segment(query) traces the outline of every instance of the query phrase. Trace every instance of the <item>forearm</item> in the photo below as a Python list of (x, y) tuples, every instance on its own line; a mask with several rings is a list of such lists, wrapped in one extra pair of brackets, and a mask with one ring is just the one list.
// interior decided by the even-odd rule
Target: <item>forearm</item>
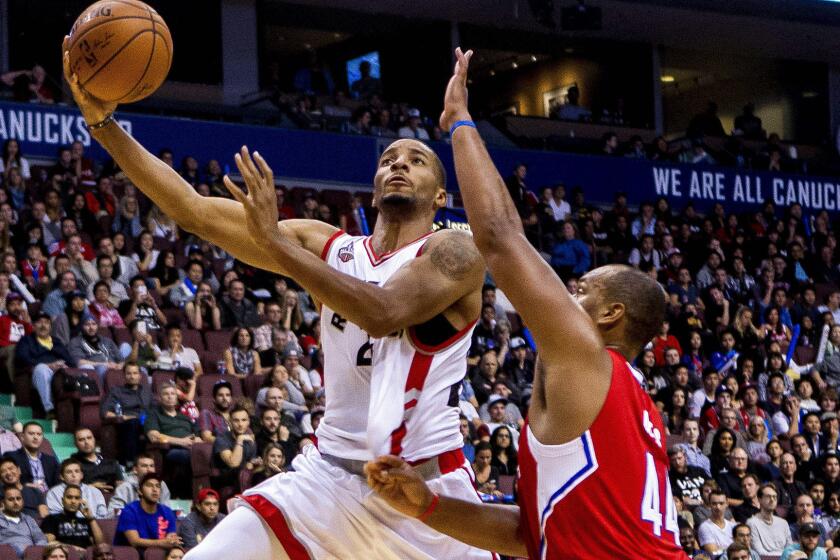
[(528, 553), (519, 533), (520, 519), (520, 507), (471, 503), (456, 499), (441, 496), (439, 504), (432, 515), (424, 522), (430, 527), (469, 545), (509, 556), (520, 557), (527, 557)]
[(170, 216), (179, 224), (188, 229), (198, 216), (197, 208), (201, 206), (201, 196), (180, 177), (177, 172), (164, 162), (151, 154), (120, 127), (112, 124), (92, 133), (94, 138), (105, 148), (129, 179), (165, 213)]

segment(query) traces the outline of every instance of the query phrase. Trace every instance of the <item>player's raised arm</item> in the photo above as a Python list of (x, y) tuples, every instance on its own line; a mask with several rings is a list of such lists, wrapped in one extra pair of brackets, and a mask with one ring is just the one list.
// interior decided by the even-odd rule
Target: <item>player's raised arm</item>
[[(503, 289), (533, 334), (543, 364), (559, 366), (572, 375), (564, 376), (559, 392), (552, 395), (561, 403), (568, 401), (583, 409), (599, 408), (608, 387), (611, 368), (600, 336), (591, 319), (569, 294), (561, 280), (527, 240), (516, 208), (476, 129), (469, 125), (457, 127), (451, 135), (457, 178), (474, 239), (499, 287)], [(466, 80), (471, 51), (465, 54), (458, 48), (455, 70), (447, 88), (441, 126), (450, 129), (459, 121), (472, 121), (468, 111)], [(563, 406), (571, 418), (578, 417), (575, 411)], [(586, 395), (593, 395), (590, 407)], [(583, 427), (594, 418), (595, 410)]]
[[(264, 247), (253, 242), (244, 227), (245, 215), (241, 205), (235, 201), (222, 198), (201, 196), (173, 169), (145, 149), (110, 118), (116, 108), (116, 104), (102, 102), (90, 96), (79, 87), (75, 76), (69, 71), (69, 55), (65, 37), (64, 50), (64, 73), (78, 106), (90, 128), (91, 134), (108, 152), (133, 183), (181, 227), (221, 247), (240, 260), (259, 267), (264, 259)], [(315, 254), (319, 254), (327, 240), (337, 229), (322, 222), (303, 220), (290, 220), (278, 226), (286, 237)]]
[[(404, 328), (425, 322), (446, 311), (453, 315), (446, 317), (459, 329), (475, 318), (480, 302), (480, 289), (484, 274), (484, 262), (470, 237), (462, 232), (452, 231), (441, 232), (429, 239), (421, 255), (400, 269), (382, 286), (363, 281), (334, 269), (309, 252), (302, 250), (269, 224), (275, 223), (278, 213), (272, 170), (258, 153), (251, 154), (244, 148), (236, 157), (236, 163), (248, 189), (247, 195), (226, 176), (225, 184), (244, 209), (246, 229), (253, 240), (266, 247), (266, 258), (261, 267), (292, 277), (307, 289), (312, 296), (360, 327), (374, 337), (382, 337)], [(470, 294), (474, 301), (467, 301)]]

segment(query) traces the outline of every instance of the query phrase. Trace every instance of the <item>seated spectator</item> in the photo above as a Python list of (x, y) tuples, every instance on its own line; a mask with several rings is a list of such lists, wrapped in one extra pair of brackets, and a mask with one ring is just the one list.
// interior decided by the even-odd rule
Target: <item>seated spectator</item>
[(743, 502), (732, 509), (734, 518), (740, 523), (744, 523), (751, 517), (760, 512), (760, 501), (758, 497), (758, 492), (760, 485), (760, 479), (755, 475), (748, 472), (741, 480), (741, 491), (743, 498)]
[(154, 282), (156, 291), (163, 297), (167, 297), (170, 291), (178, 285), (181, 281), (179, 272), (175, 265), (176, 260), (174, 252), (170, 250), (164, 250), (160, 256), (156, 265), (148, 277)]
[(491, 443), (493, 454), (492, 465), (497, 468), (500, 475), (510, 475), (514, 476), (517, 474), (518, 460), (517, 452), (510, 429), (506, 426), (499, 426), (491, 433)]
[(809, 494), (803, 494), (797, 498), (794, 507), (795, 522), (790, 523), (791, 538), (795, 541), (800, 540), (802, 528), (814, 525), (818, 530), (818, 545), (822, 547), (832, 547), (832, 536), (826, 532), (824, 527), (816, 522), (814, 508), (814, 504), (813, 500)]
[(579, 277), (588, 271), (591, 265), (591, 257), (589, 249), (578, 237), (576, 229), (572, 222), (565, 222), (562, 227), (562, 236), (554, 246), (551, 262), (552, 266), (562, 278), (566, 279), (572, 276)]
[(184, 547), (189, 548), (197, 546), (207, 535), (226, 515), (219, 513), (220, 499), (219, 493), (211, 488), (202, 488), (198, 493), (194, 501), (193, 511), (180, 522), (178, 529), (178, 533)]
[(154, 342), (154, 338), (147, 330), (147, 322), (140, 320), (135, 320), (128, 324), (132, 340), (131, 344), (127, 343), (122, 343), (120, 347), (120, 355), (126, 355), (126, 362), (134, 362), (143, 370), (147, 370), (152, 367), (156, 366), (161, 353), (160, 349)]
[(154, 248), (154, 236), (149, 231), (145, 230), (139, 235), (139, 244), (135, 245), (137, 251), (131, 256), (136, 264), (139, 271), (143, 273), (150, 273), (157, 263), (159, 255), (159, 251)]
[(30, 334), (32, 330), (28, 312), (23, 304), (23, 297), (12, 291), (6, 297), (7, 314), (0, 316), (0, 364), (5, 364), (10, 383), (14, 384), (15, 368), (15, 358), (17, 343), (25, 336)]
[(371, 135), (371, 121), (372, 119), (370, 110), (366, 106), (361, 106), (354, 110), (349, 120), (342, 125), (342, 132), (346, 134), (361, 135)]
[(184, 309), (190, 328), (197, 330), (221, 330), (221, 311), (212, 292), (211, 286), (207, 282), (201, 281), (198, 285), (195, 300), (187, 302)]
[[(134, 239), (138, 238), (143, 233), (143, 228), (140, 216), (140, 210), (137, 198), (134, 194), (126, 194), (120, 201), (118, 210), (115, 214), (112, 226), (112, 230), (115, 236), (120, 235)], [(138, 256), (133, 254), (132, 258), (133, 266), (139, 270), (138, 263), (143, 259), (135, 258)]]
[(259, 319), (257, 314), (256, 305), (245, 297), (245, 285), (243, 281), (236, 279), (231, 282), (228, 291), (228, 295), (222, 297), (220, 304), (222, 315), (222, 328), (239, 327), (255, 327), (259, 325)]
[(81, 332), (71, 340), (68, 349), (72, 359), (76, 364), (78, 368), (96, 370), (100, 380), (104, 384), (105, 375), (108, 369), (122, 369), (124, 361), (119, 349), (111, 338), (99, 336), (99, 325), (93, 316), (88, 315), (83, 319)]
[[(128, 290), (128, 286), (124, 284), (119, 280), (113, 277), (115, 273), (113, 261), (110, 257), (103, 255), (97, 256), (97, 270), (99, 282), (104, 282), (109, 288), (113, 305), (116, 306), (121, 302), (129, 299)], [(90, 282), (87, 293), (89, 299), (93, 299), (95, 286), (97, 284)]]
[(711, 475), (710, 463), (709, 459), (697, 445), (699, 436), (699, 422), (693, 418), (684, 419), (683, 425), (682, 434), (685, 441), (679, 444), (679, 447), (685, 452), (688, 465), (699, 467), (705, 472), (707, 476)]
[(138, 454), (141, 444), (140, 440), (143, 430), (140, 418), (146, 415), (151, 407), (152, 401), (151, 390), (148, 385), (143, 383), (139, 366), (136, 362), (127, 361), (123, 367), (124, 385), (110, 388), (107, 396), (100, 403), (100, 414), (102, 418), (113, 419), (116, 423), (119, 444), (118, 449), (118, 460), (124, 464), (131, 460)]
[(178, 398), (175, 384), (163, 384), (159, 392), (159, 405), (150, 410), (144, 424), (144, 429), (149, 442), (168, 446), (164, 453), (164, 465), (175, 470), (177, 475), (172, 478), (174, 496), (189, 496), (191, 484), (190, 447), (198, 440), (199, 432), (199, 427), (178, 411)]
[(139, 484), (139, 499), (126, 505), (120, 514), (116, 530), (115, 544), (119, 546), (131, 546), (141, 550), (152, 547), (167, 549), (182, 545), (182, 541), (177, 534), (175, 514), (170, 508), (160, 503), (161, 490), (163, 482), (158, 474), (152, 472), (144, 475)]
[(17, 464), (11, 458), (5, 457), (0, 460), (0, 500), (2, 500), (3, 492), (3, 488), (8, 487), (14, 487), (19, 489), (23, 496), (23, 512), (33, 518), (37, 520), (44, 518), (49, 514), (45, 501), (44, 493), (38, 489), (21, 483), (21, 471)]
[(319, 374), (313, 371), (309, 371), (300, 364), (301, 352), (299, 347), (288, 347), (283, 354), (283, 365), (288, 373), (290, 382), (296, 387), (296, 389), (306, 397), (311, 398), (321, 387), (321, 379)]
[(131, 299), (127, 302), (122, 302), (119, 309), (124, 318), (124, 321), (128, 324), (136, 320), (142, 321), (146, 323), (146, 329), (150, 331), (159, 331), (167, 321), (166, 316), (160, 309), (156, 301), (148, 289), (142, 276), (137, 276), (131, 279)]
[(806, 555), (800, 557), (806, 560), (826, 560), (828, 557), (826, 553), (826, 546), (830, 549), (831, 545), (824, 545), (820, 542), (823, 537), (822, 526), (812, 521), (802, 524), (794, 538), (798, 542), (786, 546), (783, 551), (780, 560), (791, 560), (795, 558), (798, 550)]
[(113, 267), (113, 277), (127, 287), (130, 284), (132, 279), (138, 275), (139, 271), (134, 260), (127, 256), (116, 253), (113, 239), (109, 237), (103, 237), (99, 242), (99, 252), (101, 256), (106, 256), (111, 259)]
[(763, 556), (770, 556), (781, 555), (785, 548), (792, 543), (788, 522), (774, 514), (778, 500), (778, 494), (774, 486), (770, 484), (763, 484), (759, 490), (760, 512), (749, 519), (747, 523), (753, 534), (753, 549)]
[(707, 473), (700, 467), (689, 465), (683, 448), (676, 446), (669, 450), (668, 454), (670, 459), (669, 480), (672, 490), (674, 496), (681, 496), (684, 504), (688, 507), (693, 507), (702, 504), (701, 488), (706, 481), (709, 480)]
[(516, 447), (519, 437), (518, 426), (513, 422), (509, 422), (506, 416), (506, 407), (509, 400), (499, 395), (493, 394), (488, 399), (488, 411), (490, 418), (486, 423), (492, 434), (498, 428), (503, 426), (508, 428), (512, 435), (512, 444)]
[[(726, 554), (720, 557), (721, 560), (749, 560), (753, 559), (754, 552), (747, 545), (737, 542), (733, 542), (726, 550)], [(757, 554), (754, 560), (760, 560)]]
[[(44, 256), (42, 246), (39, 242), (33, 242), (28, 245), (27, 250), (27, 258), (20, 261), (20, 269), (22, 273), (23, 280), (26, 284), (29, 290), (41, 294), (47, 291), (51, 282), (47, 267), (47, 260)], [(33, 228), (37, 231), (43, 231), (40, 225), (28, 226)]]
[(166, 333), (168, 348), (160, 353), (159, 361), (161, 365), (166, 365), (166, 369), (175, 369), (182, 367), (192, 370), (196, 376), (203, 374), (201, 362), (195, 349), (183, 346), (182, 341), (183, 337), (180, 324), (173, 323), (166, 326)]
[(59, 275), (53, 290), (48, 293), (44, 300), (41, 311), (51, 317), (56, 317), (64, 312), (68, 302), (64, 296), (77, 290), (76, 275), (68, 269)]
[(66, 484), (63, 490), (62, 503), (62, 510), (57, 513), (53, 513), (43, 520), (41, 528), (49, 543), (58, 543), (72, 548), (83, 554), (86, 548), (103, 542), (103, 533), (96, 521), (95, 517), (91, 508), (83, 497), (82, 489), (77, 484)]
[(70, 458), (63, 461), (60, 468), (62, 482), (50, 488), (45, 497), (47, 508), (51, 514), (61, 513), (63, 509), (62, 501), (65, 488), (72, 485), (79, 487), (82, 497), (95, 518), (107, 518), (107, 510), (104, 496), (100, 490), (82, 482), (83, 474), (81, 462), (74, 458)]
[(194, 371), (185, 367), (179, 367), (174, 371), (175, 384), (179, 405), (179, 413), (189, 418), (191, 422), (196, 423), (199, 416), (198, 408), (195, 402), (196, 388), (197, 387)]
[(732, 533), (736, 523), (724, 517), (727, 510), (727, 501), (726, 494), (721, 490), (713, 490), (710, 495), (710, 504), (711, 514), (709, 518), (699, 525), (697, 531), (699, 543), (703, 550), (713, 555), (720, 555), (733, 542)]
[[(735, 435), (735, 446), (742, 449), (747, 449), (747, 441), (743, 434), (739, 429), (738, 418), (738, 414), (736, 410), (731, 407), (731, 398), (732, 392), (726, 386), (722, 385), (718, 390), (715, 406), (708, 409), (704, 415), (704, 419), (707, 420), (707, 433), (703, 448), (704, 453), (710, 453), (715, 438), (720, 428), (729, 428)], [(719, 406), (721, 406), (719, 416), (716, 416)], [(711, 427), (716, 423), (718, 427)]]
[(265, 447), (261, 456), (262, 460), (262, 464), (252, 477), (251, 482), (253, 486), (260, 484), (273, 476), (287, 472), (287, 462), (284, 448), (277, 444), (273, 443), (269, 443)]
[(69, 548), (61, 543), (55, 542), (48, 544), (43, 550), (41, 556), (41, 560), (68, 560), (70, 556)]
[(283, 327), (278, 328), (272, 328), (272, 332), (271, 347), (265, 350), (260, 352), (260, 358), (261, 364), (265, 367), (272, 367), (283, 364), (283, 356), (288, 348), (298, 348), (297, 340), (293, 333)]
[(230, 430), (230, 411), (233, 405), (232, 390), (232, 386), (230, 382), (226, 380), (220, 380), (215, 383), (212, 390), (213, 404), (213, 408), (206, 408), (200, 412), (199, 421), (202, 440), (209, 443), (213, 443), (218, 436)]
[(230, 343), (230, 347), (224, 351), (225, 373), (241, 379), (254, 374), (264, 374), (271, 370), (267, 367), (263, 368), (261, 364), (259, 354), (254, 348), (254, 338), (250, 329), (244, 327), (240, 327), (233, 330)]
[(213, 463), (220, 472), (219, 476), (214, 478), (212, 486), (219, 488), (227, 486), (238, 486), (239, 473), (242, 469), (253, 470), (255, 466), (253, 461), (258, 458), (255, 438), (250, 429), (250, 417), (247, 410), (236, 406), (230, 413), (230, 419), (231, 427), (230, 431), (220, 434), (216, 439), (213, 446)]
[(81, 334), (83, 322), (90, 316), (87, 309), (87, 301), (83, 292), (76, 290), (65, 295), (68, 304), (62, 313), (53, 318), (52, 327), (52, 336), (66, 346), (70, 345), (70, 340)]
[(30, 546), (47, 546), (47, 539), (33, 518), (22, 512), (24, 504), (21, 490), (13, 486), (9, 486), (4, 489), (2, 516), (0, 514), (0, 543), (12, 546), (19, 558), (23, 558), (24, 550)]
[(285, 460), (290, 461), (295, 456), (298, 445), (299, 438), (292, 435), (289, 426), (295, 427), (295, 422), (292, 416), (284, 413), (282, 416), (276, 409), (270, 408), (264, 408), (259, 415), (260, 424), (255, 437), (258, 454), (262, 456), (269, 445), (278, 445), (283, 451)]
[(80, 461), (84, 476), (83, 482), (92, 486), (104, 492), (113, 492), (116, 487), (123, 479), (121, 468), (116, 460), (103, 457), (101, 453), (97, 452), (97, 444), (93, 432), (88, 428), (77, 428), (74, 434), (74, 441), (77, 451), (72, 457)]
[(505, 406), (504, 423), (513, 425), (520, 429), (525, 423), (518, 406), (511, 400), (513, 393), (505, 381), (497, 380), (493, 385), (493, 392), (485, 403), (481, 405), (478, 411), (480, 419), (484, 422), (491, 422), (491, 416), (489, 412), (490, 401), (494, 395), (503, 397), (508, 402)]
[(419, 110), (415, 108), (412, 108), (407, 111), (407, 117), (406, 124), (398, 130), (398, 138), (412, 138), (426, 141), (430, 140), (429, 134), (421, 125), (421, 115)]
[[(116, 489), (113, 495), (108, 502), (108, 509), (109, 517), (118, 517), (121, 511), (129, 504), (139, 499), (139, 482), (146, 474), (154, 473), (155, 469), (154, 459), (148, 454), (143, 453), (133, 458), (134, 464), (131, 470), (127, 473), (124, 481)], [(165, 482), (162, 481), (159, 500), (160, 504), (168, 506), (170, 501), (170, 492)]]
[(194, 301), (199, 285), (204, 280), (204, 267), (201, 262), (192, 259), (185, 268), (185, 274), (179, 284), (174, 287), (170, 288), (168, 295), (170, 301), (175, 307), (184, 308), (187, 303)]
[(92, 288), (91, 302), (88, 308), (89, 313), (95, 320), (99, 326), (106, 327), (112, 327), (124, 328), (125, 324), (116, 307), (112, 300), (110, 288), (107, 283), (99, 280)]
[(20, 449), (5, 454), (4, 458), (12, 459), (17, 465), (21, 471), (20, 482), (38, 489), (45, 494), (50, 487), (59, 483), (59, 477), (60, 473), (59, 464), (55, 456), (41, 452), (40, 447), (43, 440), (43, 428), (36, 422), (27, 422), (24, 426), (20, 437), (22, 445)]

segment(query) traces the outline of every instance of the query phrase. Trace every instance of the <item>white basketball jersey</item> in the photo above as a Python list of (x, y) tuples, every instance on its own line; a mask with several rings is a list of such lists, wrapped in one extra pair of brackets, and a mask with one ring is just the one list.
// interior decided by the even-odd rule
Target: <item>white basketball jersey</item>
[[(391, 453), (412, 461), (423, 460), (463, 446), (459, 425), (457, 389), (466, 372), (466, 360), (475, 321), (438, 346), (430, 347), (417, 340), (414, 328), (408, 328), (377, 340), (324, 305), (321, 315), (321, 340), (324, 352), (324, 380), (326, 396), (326, 410), (317, 431), (319, 451), (346, 459), (367, 460), (384, 453)], [(379, 255), (374, 252), (370, 237), (355, 237), (339, 232), (327, 242), (321, 257), (333, 268), (365, 281), (382, 285), (398, 270), (420, 254), (431, 233), (424, 236), (393, 252)]]

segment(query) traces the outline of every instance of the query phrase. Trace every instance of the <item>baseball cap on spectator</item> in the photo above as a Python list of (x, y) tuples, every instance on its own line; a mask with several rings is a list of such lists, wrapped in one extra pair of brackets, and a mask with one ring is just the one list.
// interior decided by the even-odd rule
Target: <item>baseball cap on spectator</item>
[(525, 341), (522, 337), (514, 337), (511, 341), (510, 345), (511, 349), (516, 349), (521, 347), (526, 346), (527, 343)]
[(144, 475), (140, 481), (139, 486), (141, 487), (150, 480), (156, 480), (159, 482), (163, 483), (163, 479), (161, 475), (153, 471)]
[(77, 298), (86, 299), (86, 294), (80, 290), (74, 290), (69, 292), (64, 295), (64, 297), (69, 303), (72, 299)]
[(412, 108), (407, 111), (407, 116), (410, 118), (420, 118), (421, 116), (419, 109), (413, 108)]
[(500, 395), (492, 394), (494, 395), (490, 395), (487, 401), (488, 408), (501, 401), (504, 405), (507, 405), (509, 401), (504, 397)]
[(484, 437), (489, 438), (491, 435), (489, 427), (485, 424), (483, 424), (477, 429), (476, 434), (479, 439)]
[(285, 349), (282, 357), (284, 360), (290, 357), (295, 357), (299, 359), (301, 358), (301, 353), (296, 346), (289, 348)]
[(197, 494), (195, 499), (195, 503), (199, 504), (205, 500), (209, 497), (213, 497), (218, 501), (220, 501), (220, 497), (219, 493), (215, 490), (211, 488), (205, 487), (200, 490)]
[(801, 525), (799, 529), (799, 534), (821, 534), (819, 527), (813, 522), (809, 522)]
[(212, 391), (212, 395), (215, 399), (217, 391), (223, 388), (227, 388), (232, 391), (232, 386), (230, 382), (226, 380), (218, 380), (214, 385)]
[(744, 395), (748, 389), (752, 389), (759, 390), (756, 384), (751, 382), (747, 382), (739, 388), (738, 399), (741, 400), (743, 399)]
[(717, 396), (723, 393), (729, 393), (730, 396), (733, 396), (731, 389), (728, 386), (724, 385), (719, 385), (715, 392), (715, 396)]
[(52, 317), (48, 314), (42, 311), (41, 311), (37, 313), (36, 313), (34, 317), (32, 318), (34, 323), (40, 320), (45, 319), (52, 320)]

